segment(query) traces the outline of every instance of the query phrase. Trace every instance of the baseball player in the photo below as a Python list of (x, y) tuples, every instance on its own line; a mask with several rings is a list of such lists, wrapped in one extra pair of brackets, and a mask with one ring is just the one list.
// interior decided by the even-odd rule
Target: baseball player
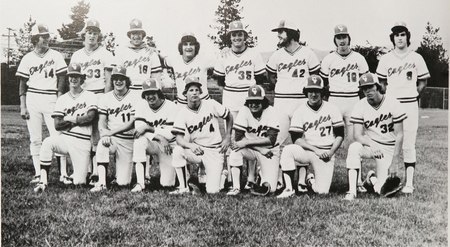
[(133, 164), (132, 161), (134, 138), (132, 129), (125, 131), (122, 129), (128, 124), (132, 125), (136, 107), (136, 99), (135, 95), (131, 93), (129, 88), (131, 84), (130, 78), (126, 75), (126, 68), (119, 66), (113, 68), (111, 79), (113, 84), (113, 90), (103, 95), (100, 99), (98, 104), (99, 120), (100, 143), (97, 148), (96, 162), (98, 166), (98, 172), (99, 180), (91, 190), (91, 192), (97, 192), (107, 189), (106, 184), (107, 168), (110, 161), (110, 154), (115, 155), (116, 173), (116, 181), (119, 186), (128, 185), (131, 181)]
[[(229, 31), (227, 35), (231, 42), (231, 48), (226, 56), (220, 56), (214, 67), (214, 76), (216, 77), (219, 86), (223, 87), (222, 104), (229, 109), (235, 120), (239, 110), (241, 109), (245, 102), (249, 87), (256, 84), (263, 85), (266, 81), (265, 65), (260, 54), (253, 49), (249, 48), (245, 43), (248, 37), (248, 34), (241, 21), (232, 21), (229, 26)], [(248, 183), (246, 187), (248, 190), (255, 181), (255, 163), (250, 161), (248, 168)]]
[[(315, 193), (324, 194), (328, 194), (332, 180), (334, 168), (334, 155), (344, 139), (344, 123), (339, 109), (330, 103), (321, 99), (328, 93), (320, 76), (313, 75), (307, 78), (307, 84), (304, 88), (303, 93), (308, 97), (308, 101), (299, 107), (294, 114), (291, 123), (290, 131), (293, 143), (285, 147), (281, 156), (280, 161), (286, 188), (277, 198), (284, 198), (294, 196), (294, 175), (297, 161), (301, 166), (312, 164), (315, 174), (308, 174), (307, 184)], [(298, 192), (302, 193), (307, 191), (307, 187), (305, 183), (305, 175), (300, 171), (298, 185)]]
[(137, 183), (132, 190), (132, 192), (141, 192), (145, 187), (144, 173), (145, 169), (146, 155), (155, 155), (159, 158), (160, 172), (160, 184), (165, 187), (174, 186), (176, 177), (175, 169), (172, 165), (172, 151), (176, 144), (175, 137), (171, 132), (177, 112), (179, 108), (176, 104), (166, 99), (163, 93), (159, 82), (152, 78), (144, 82), (141, 97), (145, 99), (140, 101), (136, 108), (135, 133), (136, 138), (134, 142), (133, 153), (133, 161), (136, 165), (136, 171)]
[(132, 90), (141, 90), (143, 82), (151, 77), (160, 80), (160, 76), (162, 71), (161, 63), (157, 53), (154, 49), (148, 46), (144, 41), (146, 34), (145, 30), (143, 28), (142, 21), (138, 19), (133, 19), (130, 23), (130, 28), (126, 35), (130, 38), (130, 44), (117, 51), (117, 58), (116, 65), (123, 65), (127, 70), (127, 74), (130, 78), (132, 84), (130, 88)]
[(185, 83), (187, 77), (199, 77), (202, 84), (202, 93), (201, 97), (203, 101), (210, 98), (207, 87), (207, 74), (208, 64), (204, 57), (200, 55), (199, 56), (200, 44), (193, 33), (184, 33), (178, 45), (178, 50), (181, 56), (177, 56), (171, 59), (169, 58), (165, 60), (165, 66), (173, 69), (177, 91), (177, 102), (186, 106), (187, 100), (183, 94)]
[(261, 181), (263, 185), (267, 182), (268, 186), (267, 192), (275, 192), (277, 183), (279, 164), (279, 143), (277, 143), (277, 137), (279, 130), (279, 125), (273, 107), (269, 105), (269, 101), (265, 96), (265, 90), (259, 85), (252, 85), (248, 90), (248, 96), (245, 102), (245, 106), (241, 107), (238, 114), (233, 127), (235, 131), (235, 141), (232, 145), (229, 159), (231, 168), (231, 172), (233, 183), (233, 187), (226, 195), (236, 195), (240, 193), (240, 169), (243, 164), (243, 158), (253, 161), (257, 161), (261, 168)]
[[(173, 162), (180, 185), (177, 189), (170, 194), (182, 194), (190, 191), (186, 184), (186, 163), (202, 164), (205, 168), (206, 176), (206, 189), (207, 193), (217, 193), (220, 189), (220, 182), (224, 159), (223, 155), (227, 150), (230, 143), (231, 131), (233, 123), (233, 118), (228, 109), (214, 100), (203, 100), (199, 97), (202, 93), (202, 85), (197, 77), (188, 77), (186, 80), (186, 86), (183, 94), (186, 96), (188, 104), (178, 112), (173, 128), (173, 132), (176, 136), (177, 145), (173, 150)], [(225, 118), (226, 126), (225, 137), (222, 138), (219, 127), (218, 118)], [(183, 137), (185, 133), (190, 133), (190, 142)]]
[(80, 64), (69, 64), (68, 71), (69, 91), (57, 99), (52, 117), (54, 118), (54, 123), (56, 130), (61, 131), (61, 135), (51, 136), (45, 139), (40, 150), (41, 177), (39, 182), (34, 189), (34, 192), (42, 192), (46, 189), (48, 182), (48, 175), (53, 153), (59, 153), (69, 155), (73, 164), (73, 184), (86, 184), (87, 171), (89, 164), (91, 144), (90, 140), (92, 132), (92, 124), (97, 114), (96, 96), (92, 93), (85, 90), (81, 87), (84, 82), (85, 75), (81, 73), (81, 68)]
[[(366, 98), (361, 99), (355, 106), (351, 116), (351, 120), (354, 125), (354, 137), (356, 141), (349, 146), (346, 163), (348, 171), (349, 185), (349, 191), (344, 198), (347, 200), (352, 200), (356, 198), (357, 192), (357, 170), (361, 168), (361, 158), (368, 158), (375, 159), (377, 166), (377, 178), (374, 171), (370, 170), (364, 183), (367, 188), (372, 189), (378, 194), (390, 173), (394, 177), (396, 174), (397, 166), (401, 163), (400, 154), (403, 138), (403, 121), (408, 117), (402, 105), (395, 98), (382, 94), (382, 87), (378, 82), (375, 75), (368, 73), (361, 76), (359, 82), (359, 86), (363, 92)], [(401, 189), (401, 187), (397, 187), (397, 191)]]
[(306, 97), (302, 92), (303, 88), (306, 84), (307, 78), (312, 74), (318, 74), (320, 69), (320, 63), (314, 52), (308, 47), (299, 44), (300, 32), (296, 26), (290, 22), (282, 20), (277, 28), (271, 30), (278, 33), (279, 42), (278, 45), (280, 49), (274, 52), (269, 59), (266, 66), (270, 83), (275, 86), (274, 106), (276, 110), (280, 115), (280, 143), (283, 149), (283, 144), (288, 137), (288, 131), (293, 112), (301, 105), (306, 102)]
[[(328, 101), (329, 102), (337, 106), (343, 116), (344, 122), (346, 127), (346, 131), (348, 143), (353, 143), (353, 125), (350, 121), (350, 117), (353, 107), (359, 100), (359, 94), (358, 82), (360, 75), (368, 72), (368, 65), (364, 57), (360, 54), (350, 49), (351, 38), (349, 34), (347, 26), (343, 25), (337, 25), (334, 29), (334, 36), (333, 41), (336, 46), (336, 51), (333, 52), (324, 57), (321, 63), (320, 74), (324, 81), (325, 85), (329, 86), (330, 95)], [(361, 174), (359, 172), (358, 181), (358, 188), (359, 192), (366, 192), (362, 184)]]
[[(35, 175), (31, 182), (36, 183), (40, 181), (40, 159), (39, 154), (42, 143), (42, 123), (44, 121), (51, 136), (59, 134), (55, 129), (54, 123), (51, 117), (58, 96), (62, 95), (64, 88), (64, 75), (67, 70), (67, 66), (62, 55), (58, 52), (49, 48), (49, 40), (50, 36), (47, 26), (40, 24), (35, 24), (31, 31), (31, 42), (34, 46), (34, 50), (23, 57), (15, 75), (19, 77), (20, 83), (19, 89), (20, 103), (20, 113), (22, 118), (26, 120), (28, 130), (30, 137), (30, 151), (35, 171)], [(67, 173), (62, 170), (60, 180), (63, 181), (67, 177)], [(60, 160), (61, 167), (65, 167), (65, 158)]]
[[(79, 63), (82, 68), (82, 73), (86, 75), (86, 79), (83, 85), (83, 89), (92, 92), (97, 95), (98, 101), (104, 93), (111, 91), (112, 87), (111, 82), (111, 74), (113, 63), (113, 55), (104, 47), (100, 45), (102, 40), (100, 25), (98, 21), (94, 19), (90, 19), (86, 21), (86, 25), (81, 32), (81, 37), (84, 41), (84, 47), (73, 54), (71, 58), (71, 63)], [(92, 161), (92, 167), (88, 170), (93, 173), (91, 177), (94, 183), (98, 178), (96, 159), (96, 149), (100, 138), (98, 128), (98, 122), (96, 121), (93, 125), (92, 144), (92, 149), (91, 153)]]
[(427, 80), (430, 75), (424, 60), (420, 55), (409, 48), (411, 35), (404, 22), (397, 22), (391, 29), (390, 38), (394, 46), (394, 50), (387, 54), (381, 57), (377, 69), (377, 75), (382, 86), (387, 95), (397, 98), (403, 106), (408, 116), (404, 123), (404, 130), (403, 153), (406, 174), (406, 181), (405, 186), (402, 191), (404, 193), (414, 193), (413, 179), (416, 162), (416, 151), (415, 146), (418, 127), (418, 98), (427, 84)]

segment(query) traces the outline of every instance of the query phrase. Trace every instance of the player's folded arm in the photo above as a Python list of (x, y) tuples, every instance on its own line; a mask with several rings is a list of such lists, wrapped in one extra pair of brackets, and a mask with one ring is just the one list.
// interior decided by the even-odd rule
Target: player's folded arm
[(54, 122), (55, 128), (57, 131), (62, 131), (69, 130), (73, 125), (74, 124), (68, 121), (64, 121), (63, 119), (63, 115), (57, 115), (53, 114), (52, 117), (54, 118)]
[(90, 109), (86, 114), (82, 116), (78, 116), (76, 120), (76, 124), (79, 126), (87, 126), (92, 124), (92, 122), (96, 119), (97, 115), (97, 109)]

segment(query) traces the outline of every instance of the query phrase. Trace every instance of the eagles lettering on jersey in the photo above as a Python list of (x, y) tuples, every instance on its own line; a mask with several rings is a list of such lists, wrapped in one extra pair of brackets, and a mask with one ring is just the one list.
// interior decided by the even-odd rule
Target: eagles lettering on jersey
[[(136, 103), (135, 102), (136, 99), (134, 94), (129, 90), (126, 94), (120, 97), (116, 95), (115, 91), (111, 91), (101, 96), (98, 106), (99, 110), (99, 114), (106, 115), (107, 117), (107, 127), (111, 130), (116, 129), (120, 127), (125, 123), (130, 122), (135, 114)], [(133, 139), (133, 129), (125, 132), (113, 135), (120, 138), (129, 139)]]
[(112, 116), (117, 117), (119, 114), (132, 108), (131, 102), (127, 104), (123, 104), (119, 107), (114, 108), (110, 108), (105, 111), (107, 111), (107, 115), (114, 115)]
[[(123, 64), (124, 66), (128, 68), (129, 67), (135, 67), (142, 63), (147, 63), (151, 61), (150, 57), (144, 56), (139, 56), (141, 57), (131, 60), (125, 60)], [(147, 71), (143, 72), (146, 73), (146, 72)]]
[[(395, 74), (399, 75), (404, 71), (408, 71), (408, 70), (416, 68), (416, 66), (415, 64), (406, 62), (405, 64), (397, 67), (391, 68), (390, 66), (387, 71), (387, 76), (389, 77)], [(412, 74), (408, 76), (411, 77), (412, 75)]]
[(347, 67), (342, 67), (341, 69), (337, 69), (333, 68), (330, 72), (329, 76), (332, 77), (340, 75), (342, 77), (344, 76), (346, 72), (348, 72), (352, 70), (358, 70), (358, 64), (354, 63), (355, 64), (348, 64)]
[(202, 121), (195, 125), (186, 126), (188, 131), (190, 135), (191, 134), (196, 131), (202, 131), (204, 126), (205, 126), (213, 119), (214, 115), (212, 113), (207, 116), (203, 117)]
[[(64, 115), (68, 115), (73, 116), (77, 111), (81, 109), (86, 108), (86, 102), (82, 102), (84, 103), (78, 103), (74, 106), (69, 108), (66, 108), (62, 111), (66, 114)], [(81, 116), (85, 114), (83, 112), (82, 114), (78, 114), (77, 116)]]
[(364, 121), (364, 127), (368, 129), (372, 127), (372, 126), (377, 127), (378, 127), (380, 123), (391, 118), (392, 118), (392, 114), (390, 113), (386, 114), (380, 114), (380, 116), (372, 120), (370, 120)]
[(240, 70), (238, 69), (240, 69), (246, 66), (250, 66), (252, 65), (252, 61), (250, 60), (246, 60), (248, 61), (241, 61), (241, 63), (239, 64), (237, 64), (233, 66), (226, 66), (225, 68), (225, 72), (228, 74), (233, 72), (236, 73)]
[(297, 66), (301, 66), (306, 64), (306, 60), (304, 59), (301, 60), (297, 59), (295, 61), (287, 64), (283, 63), (281, 63), (277, 66), (277, 70), (278, 72), (282, 72), (283, 70), (287, 70), (289, 73), (291, 70), (291, 69)]
[(303, 128), (302, 129), (304, 133), (310, 129), (314, 128), (314, 130), (318, 130), (317, 129), (322, 123), (326, 123), (327, 121), (331, 121), (331, 117), (329, 114), (325, 116), (320, 116), (319, 119), (314, 120), (314, 122), (306, 122), (303, 124)]
[(181, 73), (175, 71), (175, 79), (178, 80), (176, 79), (180, 80), (185, 81), (186, 78), (201, 72), (201, 71), (200, 67), (192, 67), (194, 68), (190, 68), (189, 71), (185, 71)]
[[(33, 75), (35, 72), (42, 73), (42, 71), (46, 68), (51, 66), (55, 64), (54, 60), (53, 59), (49, 61), (48, 60), (46, 61), (42, 64), (40, 64), (37, 66), (30, 67), (29, 71), (29, 75)], [(50, 69), (48, 73), (45, 71), (50, 77), (53, 77), (53, 73), (54, 73), (52, 69)]]

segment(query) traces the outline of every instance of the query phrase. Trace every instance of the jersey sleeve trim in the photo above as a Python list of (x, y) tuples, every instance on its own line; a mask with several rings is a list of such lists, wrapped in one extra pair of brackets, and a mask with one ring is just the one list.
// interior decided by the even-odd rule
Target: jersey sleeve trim
[(225, 75), (226, 74), (215, 69), (214, 70), (214, 74), (215, 74), (219, 76), (223, 76), (224, 78)]
[(20, 71), (17, 71), (16, 74), (16, 76), (19, 76), (27, 79), (31, 76), (30, 75)]
[(430, 76), (429, 72), (422, 74), (417, 76), (418, 79), (425, 79), (430, 78)]
[(235, 123), (233, 127), (233, 129), (240, 130), (246, 132), (246, 127)]
[(379, 78), (383, 79), (387, 79), (387, 76), (377, 72), (378, 73), (376, 73)]
[(399, 123), (405, 120), (407, 117), (406, 113), (403, 114), (397, 117), (394, 117), (393, 120), (394, 123)]
[(266, 70), (269, 72), (273, 73), (277, 73), (276, 69), (271, 68), (269, 65), (266, 65)]
[(259, 70), (254, 72), (255, 76), (256, 75), (264, 74), (266, 70), (267, 69), (263, 68)]
[(56, 72), (57, 75), (67, 72), (67, 67), (64, 67), (57, 69)]
[(363, 124), (363, 122), (364, 122), (362, 118), (351, 117), (350, 122), (353, 123), (359, 124)]

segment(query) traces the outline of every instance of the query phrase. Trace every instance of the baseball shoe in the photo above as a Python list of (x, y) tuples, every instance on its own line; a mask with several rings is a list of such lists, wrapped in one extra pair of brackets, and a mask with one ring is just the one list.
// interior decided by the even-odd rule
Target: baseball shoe
[(251, 181), (247, 181), (246, 186), (245, 184), (244, 190), (251, 190), (253, 187), (254, 189), (255, 183)]
[(66, 185), (74, 184), (73, 183), (73, 179), (71, 177), (67, 176), (60, 176), (60, 177), (59, 181)]
[(134, 188), (130, 191), (134, 193), (141, 192), (145, 189), (145, 184), (144, 186), (138, 183), (133, 187)]
[(293, 190), (288, 189), (284, 189), (282, 193), (275, 198), (286, 198), (293, 197), (295, 195), (295, 191)]
[(230, 190), (227, 194), (227, 196), (235, 196), (239, 194), (240, 193), (240, 189), (236, 188), (234, 188)]
[(271, 187), (269, 183), (267, 182), (265, 182), (260, 186), (256, 184), (255, 184), (254, 188), (250, 190), (252, 195), (264, 196), (268, 195), (271, 189)]
[(350, 192), (347, 192), (347, 193), (344, 198), (344, 200), (351, 201), (355, 199), (356, 199), (356, 195)]
[(299, 183), (297, 189), (298, 192), (300, 193), (304, 193), (308, 192), (308, 190), (307, 185), (304, 185)]
[(47, 185), (41, 182), (40, 182), (35, 186), (34, 191), (36, 193), (40, 193), (44, 192), (47, 186)]
[(88, 182), (89, 180), (89, 185), (94, 186), (95, 186), (95, 185), (99, 180), (99, 179), (98, 175), (92, 175), (90, 176)]
[(30, 180), (30, 184), (36, 184), (40, 182), (40, 175), (35, 175), (31, 181)]
[(179, 195), (183, 194), (188, 193), (190, 192), (189, 188), (178, 188), (175, 190), (168, 193), (171, 195)]
[(372, 170), (370, 170), (367, 175), (366, 178), (363, 183), (363, 187), (368, 191), (366, 192), (374, 192), (373, 185), (371, 181), (370, 180), (371, 177), (375, 176), (375, 172)]
[(151, 177), (147, 177), (146, 175), (144, 182), (146, 186), (151, 184)]
[(410, 186), (405, 186), (401, 191), (402, 193), (407, 194), (412, 194), (414, 191), (414, 187)]
[(96, 183), (93, 188), (90, 189), (90, 192), (99, 192), (107, 189), (106, 185), (98, 183)]
[(312, 187), (315, 183), (315, 178), (314, 174), (310, 173), (307, 175), (306, 182), (307, 186), (311, 188), (312, 188)]
[(202, 194), (202, 192), (199, 186), (199, 184), (193, 183), (188, 183), (189, 190), (192, 190), (192, 194), (194, 195), (198, 194)]
[(360, 193), (366, 193), (367, 191), (368, 190), (364, 187), (363, 183), (358, 183), (357, 188), (357, 192)]

